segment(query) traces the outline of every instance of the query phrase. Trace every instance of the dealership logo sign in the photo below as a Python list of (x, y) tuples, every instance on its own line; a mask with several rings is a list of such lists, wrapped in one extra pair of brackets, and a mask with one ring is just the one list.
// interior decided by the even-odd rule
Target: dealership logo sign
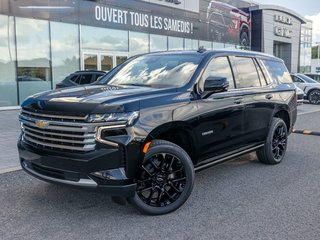
[(282, 15), (277, 14), (275, 15), (274, 16), (274, 20), (277, 22), (283, 23), (288, 25), (292, 25), (292, 18)]
[(276, 26), (274, 29), (274, 34), (277, 36), (288, 38), (291, 38), (292, 36), (292, 30), (288, 29), (288, 28)]

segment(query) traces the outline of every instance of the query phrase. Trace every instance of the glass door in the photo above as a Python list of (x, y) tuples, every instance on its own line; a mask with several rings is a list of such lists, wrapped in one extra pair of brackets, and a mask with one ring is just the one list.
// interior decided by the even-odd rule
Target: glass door
[(84, 70), (99, 70), (107, 72), (111, 70), (111, 69), (124, 62), (128, 57), (128, 53), (114, 52), (92, 51), (82, 51), (81, 65), (81, 69)]

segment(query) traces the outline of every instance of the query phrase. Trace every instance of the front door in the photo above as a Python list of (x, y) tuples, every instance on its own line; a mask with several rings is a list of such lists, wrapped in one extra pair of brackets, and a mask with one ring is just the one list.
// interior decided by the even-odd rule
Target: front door
[(202, 86), (206, 78), (210, 76), (217, 77), (226, 77), (230, 85), (228, 91), (219, 93), (215, 93), (198, 101), (199, 117), (199, 124), (196, 130), (198, 140), (200, 144), (200, 161), (205, 160), (235, 149), (240, 146), (243, 133), (244, 109), (241, 94), (239, 91), (234, 90), (235, 87), (234, 80), (228, 57), (224, 56), (220, 56), (210, 61), (203, 74), (199, 83)]
[(81, 56), (82, 54), (81, 63), (81, 70), (98, 70), (107, 72), (109, 71), (113, 68), (125, 61), (128, 57), (128, 53), (114, 52), (95, 51), (91, 50), (83, 50)]

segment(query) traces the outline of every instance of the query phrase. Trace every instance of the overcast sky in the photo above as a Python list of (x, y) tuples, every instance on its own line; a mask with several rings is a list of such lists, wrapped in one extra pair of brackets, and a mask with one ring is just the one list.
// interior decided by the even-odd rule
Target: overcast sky
[(285, 0), (255, 0), (252, 2), (256, 2), (262, 4), (270, 4), (282, 6), (292, 10), (301, 15), (313, 21), (313, 43), (320, 42), (320, 0)]

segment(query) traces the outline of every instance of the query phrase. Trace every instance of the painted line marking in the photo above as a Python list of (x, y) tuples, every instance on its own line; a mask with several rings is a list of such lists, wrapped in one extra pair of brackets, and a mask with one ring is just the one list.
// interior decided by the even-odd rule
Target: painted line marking
[(296, 114), (299, 115), (297, 116), (308, 114), (319, 112), (320, 112), (320, 108), (319, 110), (317, 110), (306, 112)]

